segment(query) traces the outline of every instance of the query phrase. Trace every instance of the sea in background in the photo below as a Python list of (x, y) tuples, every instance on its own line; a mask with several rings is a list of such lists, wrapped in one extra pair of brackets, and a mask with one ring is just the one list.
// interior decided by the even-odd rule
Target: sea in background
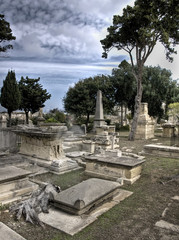
[[(63, 104), (63, 98), (70, 87), (73, 87), (75, 83), (82, 79), (90, 77), (94, 77), (94, 76), (103, 74), (107, 75), (111, 74), (112, 68), (117, 67), (117, 63), (111, 63), (111, 65), (105, 65), (104, 63), (91, 65), (85, 64), (76, 64), (54, 63), (31, 62), (15, 61), (11, 61), (7, 60), (5, 61), (1, 61), (0, 66), (0, 89), (3, 85), (3, 82), (9, 70), (15, 71), (17, 81), (21, 80), (21, 76), (25, 77), (27, 76), (30, 78), (40, 78), (40, 83), (43, 87), (45, 89), (51, 94), (51, 98), (45, 102), (44, 112), (48, 112), (50, 109), (57, 108), (64, 111)], [(0, 106), (0, 111), (5, 110)]]

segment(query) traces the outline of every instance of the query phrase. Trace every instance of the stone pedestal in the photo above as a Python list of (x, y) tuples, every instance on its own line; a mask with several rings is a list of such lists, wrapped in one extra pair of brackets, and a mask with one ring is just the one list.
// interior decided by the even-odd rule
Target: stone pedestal
[(90, 153), (94, 153), (95, 151), (95, 142), (94, 142), (90, 140), (85, 140), (81, 143), (84, 144), (82, 146), (82, 150)]
[(175, 125), (171, 123), (166, 123), (162, 125), (163, 131), (163, 137), (169, 137), (169, 138), (174, 136), (175, 129)]
[(154, 138), (154, 126), (155, 122), (148, 114), (148, 103), (141, 103), (141, 109), (136, 132), (135, 139), (147, 139)]

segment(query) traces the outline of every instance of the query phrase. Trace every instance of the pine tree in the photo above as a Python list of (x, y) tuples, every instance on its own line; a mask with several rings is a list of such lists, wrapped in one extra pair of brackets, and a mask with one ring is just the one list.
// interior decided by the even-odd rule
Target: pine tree
[(7, 109), (9, 117), (9, 124), (11, 127), (11, 113), (19, 108), (21, 99), (21, 97), (17, 81), (16, 82), (15, 72), (11, 71), (9, 71), (7, 75), (5, 80), (3, 82), (3, 87), (1, 88), (1, 92), (0, 101), (1, 105)]
[(6, 21), (5, 21), (4, 17), (5, 16), (0, 14), (0, 52), (5, 52), (9, 49), (13, 48), (14, 47), (10, 44), (6, 44), (6, 42), (8, 42), (12, 40), (15, 40), (16, 38), (16, 37), (12, 35), (12, 31), (10, 27), (10, 24)]
[(43, 89), (42, 85), (39, 83), (40, 79), (41, 78), (35, 79), (33, 79), (26, 77), (26, 79), (22, 77), (19, 83), (19, 87), (21, 94), (22, 99), (20, 109), (25, 111), (26, 117), (26, 121), (27, 125), (29, 123), (28, 114), (29, 110), (32, 113), (38, 112), (40, 107), (41, 108), (45, 106), (44, 104), (46, 100), (50, 99), (51, 95), (51, 94), (48, 93), (46, 89)]

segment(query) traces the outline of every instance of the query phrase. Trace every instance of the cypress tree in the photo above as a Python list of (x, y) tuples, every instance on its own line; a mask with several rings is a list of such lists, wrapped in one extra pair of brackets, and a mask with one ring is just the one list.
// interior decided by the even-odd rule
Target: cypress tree
[(5, 80), (3, 82), (3, 86), (1, 89), (1, 93), (0, 102), (3, 107), (7, 109), (9, 117), (9, 124), (11, 127), (11, 113), (19, 108), (20, 104), (21, 97), (17, 81), (16, 82), (15, 72), (11, 71), (9, 71), (7, 75)]

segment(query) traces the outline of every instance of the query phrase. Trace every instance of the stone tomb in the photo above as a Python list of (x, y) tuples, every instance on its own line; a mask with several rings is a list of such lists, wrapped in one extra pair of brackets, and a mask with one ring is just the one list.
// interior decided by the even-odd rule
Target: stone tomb
[(51, 132), (47, 132), (45, 128), (44, 130), (37, 128), (26, 128), (28, 129), (17, 130), (14, 132), (21, 136), (21, 140), (20, 153), (26, 155), (32, 156), (49, 161), (52, 161), (58, 159), (63, 156), (64, 156), (64, 154), (62, 146), (62, 141), (60, 137), (60, 132), (59, 134)]
[(28, 180), (28, 176), (30, 175), (30, 172), (16, 167), (14, 166), (7, 166), (5, 167), (1, 167), (0, 170), (0, 204), (6, 204), (20, 199), (25, 195), (30, 194), (30, 193), (38, 188), (38, 185), (37, 185), (33, 183)]
[(29, 128), (17, 130), (16, 129), (15, 133), (21, 136), (21, 142), (20, 151), (19, 153), (29, 156), (29, 159), (33, 162), (34, 162), (40, 166), (46, 167), (50, 168), (50, 170), (58, 173), (78, 168), (78, 164), (74, 161), (68, 158), (66, 158), (63, 150), (62, 139), (63, 134), (65, 134), (66, 130), (66, 126), (61, 126), (59, 130), (53, 132), (52, 130), (48, 131), (48, 129), (44, 128), (45, 129), (38, 128), (32, 127), (34, 128)]
[(131, 184), (135, 182), (140, 176), (142, 168), (142, 164), (146, 161), (143, 158), (138, 156), (138, 158), (127, 156), (123, 156), (121, 152), (118, 150), (113, 150), (109, 151), (106, 151), (102, 154), (96, 154), (88, 156), (85, 156), (84, 160), (86, 163), (86, 168), (85, 172), (86, 174), (94, 177), (98, 177), (115, 181), (118, 181), (122, 183), (126, 183)]
[(52, 203), (55, 207), (52, 206), (49, 210), (49, 214), (40, 213), (39, 217), (41, 221), (68, 234), (73, 235), (77, 233), (96, 220), (102, 214), (121, 202), (121, 201), (130, 196), (132, 192), (121, 189), (119, 189), (120, 185), (119, 183), (105, 180), (92, 178), (78, 184), (66, 190), (56, 194)]
[(56, 207), (72, 214), (79, 215), (83, 214), (87, 212), (91, 209), (103, 202), (108, 200), (118, 193), (119, 191), (120, 184), (116, 182), (113, 182), (105, 180), (93, 178), (91, 178), (76, 185), (58, 194), (54, 197), (53, 204)]

